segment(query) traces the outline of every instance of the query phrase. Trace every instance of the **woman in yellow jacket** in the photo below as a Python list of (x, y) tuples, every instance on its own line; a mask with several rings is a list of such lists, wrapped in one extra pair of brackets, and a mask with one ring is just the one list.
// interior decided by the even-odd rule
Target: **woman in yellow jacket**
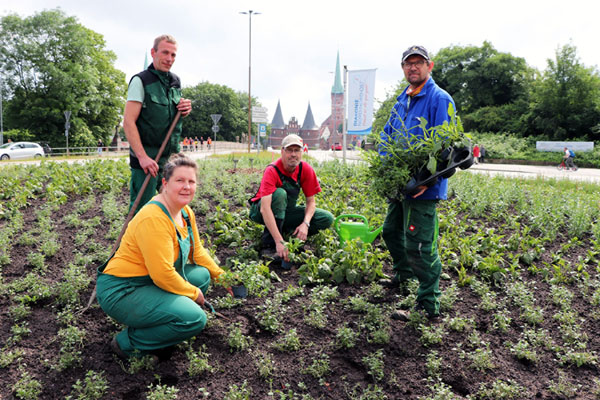
[(205, 326), (207, 318), (203, 308), (204, 296), (211, 280), (223, 273), (201, 244), (193, 211), (188, 205), (192, 200), (196, 191), (197, 164), (182, 153), (173, 155), (164, 168), (161, 192), (139, 211), (129, 224), (117, 251), (107, 264), (99, 269), (97, 284), (97, 296), (99, 304), (106, 313), (127, 327), (113, 338), (111, 345), (113, 351), (123, 358), (134, 355), (143, 356), (174, 345), (200, 333)]

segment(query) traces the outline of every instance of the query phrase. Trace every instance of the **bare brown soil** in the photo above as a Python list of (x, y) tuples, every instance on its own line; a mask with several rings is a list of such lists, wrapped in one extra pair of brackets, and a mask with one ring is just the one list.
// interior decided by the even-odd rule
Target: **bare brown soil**
[[(294, 352), (282, 352), (273, 348), (273, 343), (282, 337), (262, 330), (256, 319), (257, 309), (265, 300), (250, 296), (242, 306), (227, 310), (218, 310), (232, 321), (211, 317), (207, 329), (192, 343), (195, 349), (205, 344), (215, 371), (192, 377), (186, 372), (189, 364), (183, 348), (177, 347), (152, 370), (143, 370), (134, 374), (127, 373), (110, 350), (109, 342), (118, 329), (97, 305), (78, 318), (74, 324), (87, 332), (81, 351), (81, 365), (62, 371), (53, 369), (61, 346), (55, 338), (60, 327), (56, 315), (59, 310), (51, 300), (34, 303), (31, 314), (26, 320), (31, 331), (15, 347), (24, 350), (23, 358), (0, 370), (0, 399), (14, 399), (13, 385), (21, 378), (24, 369), (43, 385), (40, 399), (63, 399), (71, 393), (73, 384), (90, 370), (102, 371), (110, 386), (104, 399), (146, 399), (151, 384), (173, 385), (179, 390), (177, 399), (203, 399), (201, 387), (210, 393), (208, 399), (222, 399), (234, 383), (240, 387), (245, 380), (251, 390), (251, 399), (300, 399), (304, 393), (315, 399), (358, 399), (370, 385), (376, 384), (389, 399), (416, 399), (431, 395), (427, 382), (426, 355), (435, 349), (442, 360), (441, 380), (459, 397), (476, 394), (483, 383), (490, 383), (499, 378), (516, 382), (525, 388), (522, 399), (558, 399), (562, 398), (548, 391), (549, 382), (558, 380), (554, 353), (550, 351), (540, 352), (540, 362), (532, 364), (520, 362), (506, 350), (506, 342), (516, 343), (524, 328), (516, 317), (508, 334), (490, 333), (491, 313), (473, 312), (480, 300), (470, 289), (464, 289), (448, 316), (476, 315), (476, 329), (490, 344), (494, 357), (494, 369), (479, 371), (472, 368), (468, 360), (461, 358), (456, 345), (465, 341), (465, 333), (448, 330), (441, 344), (425, 348), (420, 342), (420, 333), (404, 322), (389, 320), (390, 340), (386, 345), (370, 344), (362, 333), (355, 348), (343, 349), (336, 348), (336, 329), (345, 323), (358, 331), (360, 315), (338, 305), (327, 310), (328, 324), (323, 330), (306, 325), (304, 318), (308, 296), (292, 300), (283, 319), (285, 330), (295, 328), (301, 339), (302, 349)], [(62, 221), (76, 198), (53, 213), (62, 248), (58, 254), (45, 260), (48, 267), (46, 278), (51, 286), (62, 280), (65, 266), (72, 261), (74, 232)], [(15, 244), (10, 254), (13, 262), (1, 270), (5, 284), (24, 276), (33, 269), (26, 258), (32, 247)], [(569, 381), (581, 384), (578, 399), (594, 398), (587, 389), (593, 388), (593, 379), (599, 375), (598, 367), (564, 367)], [(241, 323), (244, 331), (253, 340), (252, 351), (232, 352), (227, 342), (228, 328), (234, 322)], [(11, 295), (0, 296), (0, 337), (3, 343), (12, 335), (11, 327), (15, 324), (8, 310), (14, 303)], [(376, 382), (368, 373), (362, 358), (380, 349), (384, 350), (385, 378)], [(323, 352), (329, 356), (330, 372), (319, 380), (308, 374), (306, 369)], [(588, 338), (588, 350), (600, 355), (600, 328), (596, 320), (582, 327)], [(270, 354), (275, 362), (273, 375), (267, 379), (260, 377), (255, 363), (258, 353)], [(553, 331), (559, 326), (551, 317), (558, 310), (552, 303), (543, 303), (546, 319), (538, 328)], [(288, 272), (277, 270), (282, 282), (276, 282), (275, 287), (282, 290), (291, 285), (297, 285), (297, 273), (294, 269)], [(338, 287), (340, 295), (339, 303), (365, 289), (343, 284)], [(109, 247), (113, 244), (104, 238), (106, 227), (101, 224), (91, 239)], [(399, 292), (391, 290), (382, 299), (372, 300), (381, 304), (392, 304), (398, 301)], [(549, 299), (549, 285), (538, 282), (536, 292), (537, 299)], [(574, 308), (585, 318), (590, 305), (575, 297)], [(32, 226), (36, 220), (33, 211), (41, 204), (33, 202), (26, 216), (25, 226)], [(226, 295), (222, 288), (214, 288), (207, 298)], [(80, 296), (81, 305), (85, 304), (92, 290), (92, 285)], [(87, 219), (102, 215), (98, 208), (83, 215)], [(451, 280), (442, 281), (442, 290), (458, 277), (449, 270)], [(88, 274), (95, 277), (95, 265), (87, 265)], [(217, 254), (225, 256), (232, 249), (218, 249)], [(518, 316), (518, 310), (510, 309), (512, 315)], [(389, 274), (390, 265), (384, 268)], [(121, 200), (126, 201), (125, 191)]]

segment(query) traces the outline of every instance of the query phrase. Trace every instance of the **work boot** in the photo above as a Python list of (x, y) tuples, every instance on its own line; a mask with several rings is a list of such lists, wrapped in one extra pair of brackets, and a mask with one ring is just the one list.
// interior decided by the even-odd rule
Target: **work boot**
[(392, 319), (401, 321), (405, 322), (409, 321), (411, 313), (409, 310), (395, 310), (391, 315)]
[[(260, 253), (261, 257), (273, 259), (277, 254), (275, 252), (275, 241), (266, 226), (260, 238)], [(275, 218), (275, 222), (277, 225), (277, 229), (279, 229), (279, 233), (283, 233), (283, 220), (281, 219)]]
[(408, 285), (408, 280), (401, 281), (396, 274), (393, 278), (389, 279), (382, 279), (378, 281), (380, 285), (389, 289), (394, 289), (398, 288), (401, 296), (409, 296), (410, 292)]
[(121, 349), (117, 341), (116, 336), (114, 336), (110, 344), (111, 348), (111, 349), (119, 358), (123, 360), (127, 360), (129, 358)]
[[(113, 353), (115, 353), (118, 357), (120, 359), (125, 361), (129, 360), (130, 357), (125, 354), (120, 347), (117, 340), (115, 335), (112, 340), (110, 344), (111, 349)], [(149, 363), (152, 367), (156, 366), (159, 362), (159, 358), (157, 355), (151, 354), (146, 357), (149, 357)]]
[(277, 257), (276, 249), (274, 248), (261, 248), (259, 253), (261, 257), (262, 258), (270, 260), (275, 259), (273, 258)]
[(380, 279), (378, 282), (381, 286), (392, 289), (392, 288), (396, 288), (400, 287), (400, 280), (399, 280), (397, 275), (394, 275), (391, 279), (387, 278), (383, 279)]
[(395, 320), (404, 321), (404, 322), (409, 321), (412, 312), (423, 312), (429, 321), (434, 322), (438, 321), (441, 317), (440, 314), (430, 314), (419, 304), (417, 304), (412, 311), (406, 310), (396, 310), (391, 314), (391, 318)]

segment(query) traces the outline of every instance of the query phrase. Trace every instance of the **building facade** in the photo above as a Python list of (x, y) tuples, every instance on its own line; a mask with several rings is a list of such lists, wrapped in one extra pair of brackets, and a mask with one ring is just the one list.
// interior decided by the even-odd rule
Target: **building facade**
[(300, 125), (298, 120), (293, 115), (286, 125), (283, 115), (280, 102), (278, 102), (274, 117), (271, 123), (271, 132), (268, 145), (274, 148), (279, 148), (284, 137), (290, 134), (296, 134), (300, 136), (310, 149), (329, 149), (336, 143), (342, 143), (343, 122), (344, 114), (344, 92), (338, 51), (334, 81), (331, 93), (331, 114), (324, 120), (320, 126), (316, 124), (311, 107), (309, 102), (303, 123)]

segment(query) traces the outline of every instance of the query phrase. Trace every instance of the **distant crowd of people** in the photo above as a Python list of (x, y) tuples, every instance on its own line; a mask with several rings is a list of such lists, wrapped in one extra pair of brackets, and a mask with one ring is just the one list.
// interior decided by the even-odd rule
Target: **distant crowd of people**
[[(192, 139), (192, 138), (185, 137), (180, 144), (182, 151), (199, 151), (203, 150), (205, 141), (202, 135), (199, 139), (197, 136)], [(212, 140), (209, 136), (206, 141), (207, 150), (211, 150)]]

